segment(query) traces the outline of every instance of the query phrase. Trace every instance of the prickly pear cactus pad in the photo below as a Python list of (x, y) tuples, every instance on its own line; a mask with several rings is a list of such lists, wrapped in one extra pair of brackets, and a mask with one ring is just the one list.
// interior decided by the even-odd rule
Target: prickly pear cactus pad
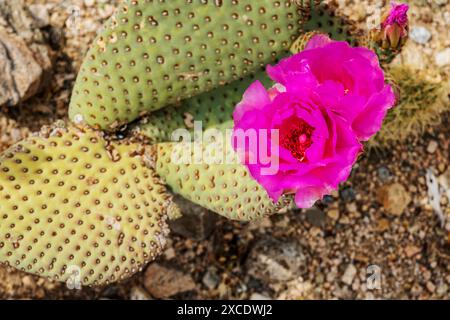
[[(156, 171), (174, 192), (181, 195), (189, 200), (230, 219), (245, 221), (258, 219), (294, 207), (293, 200), (290, 196), (283, 196), (278, 203), (274, 203), (269, 197), (266, 192), (250, 175), (246, 167), (239, 162), (238, 155), (233, 151), (231, 146), (212, 148), (207, 145), (201, 145), (195, 146), (195, 142), (163, 143), (153, 146), (156, 159)], [(224, 160), (220, 163), (212, 161), (208, 165), (208, 161), (197, 163), (193, 152), (198, 146), (203, 156)]]
[(302, 23), (299, 7), (290, 0), (269, 0), (191, 1), (178, 0), (166, 1), (140, 0), (128, 0), (118, 11), (98, 37), (90, 50), (78, 76), (71, 101), (69, 113), (71, 119), (77, 123), (84, 123), (113, 131), (117, 126), (133, 121), (141, 115), (223, 85), (258, 70), (287, 52), (293, 42), (299, 35)]
[(134, 127), (134, 131), (148, 139), (150, 143), (167, 142), (171, 141), (171, 134), (178, 129), (185, 129), (192, 132), (196, 121), (201, 122), (202, 130), (213, 128), (221, 130), (228, 129), (233, 127), (233, 112), (236, 105), (242, 98), (242, 96), (246, 89), (253, 81), (258, 80), (268, 86), (273, 82), (271, 81), (265, 72), (260, 72), (242, 79), (235, 81), (228, 85), (213, 90), (184, 101), (181, 107), (168, 107), (153, 113), (143, 119)]
[(0, 156), (0, 261), (21, 270), (77, 285), (100, 285), (126, 278), (139, 270), (162, 251), (167, 233), (166, 214), (171, 205), (171, 199), (153, 171), (146, 167), (141, 147), (131, 144), (105, 141), (102, 134), (89, 129), (60, 126), (43, 130), (40, 135), (34, 136), (12, 147)]

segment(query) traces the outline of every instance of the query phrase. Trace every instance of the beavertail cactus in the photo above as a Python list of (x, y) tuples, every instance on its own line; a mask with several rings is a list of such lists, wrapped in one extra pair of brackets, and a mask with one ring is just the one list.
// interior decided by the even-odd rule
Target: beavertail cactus
[[(195, 121), (201, 121), (203, 134), (214, 128), (227, 139), (226, 130), (235, 127), (236, 108), (250, 84), (258, 79), (267, 89), (268, 100), (277, 98), (292, 89), (278, 77), (276, 85), (261, 68), (276, 63), (291, 52), (296, 54), (305, 49), (311, 38), (325, 34), (353, 45), (367, 44), (385, 61), (390, 61), (400, 50), (403, 38), (396, 42), (395, 31), (385, 29), (390, 46), (357, 29), (352, 21), (339, 15), (335, 5), (312, 0), (276, 0), (184, 1), (128, 0), (120, 8), (94, 42), (82, 66), (74, 88), (69, 110), (70, 125), (58, 124), (14, 146), (0, 156), (0, 261), (25, 271), (63, 281), (72, 281), (74, 275), (82, 285), (101, 285), (129, 277), (162, 252), (168, 231), (166, 221), (180, 213), (172, 202), (168, 189), (228, 218), (249, 221), (293, 207), (295, 186), (274, 201), (233, 149), (230, 138), (217, 148), (212, 142), (200, 143), (195, 140)], [(364, 84), (354, 83), (350, 87), (344, 78), (331, 89), (316, 73), (317, 87), (323, 84), (327, 106), (339, 100), (343, 103), (334, 107), (348, 107), (349, 96), (362, 107), (367, 107), (354, 93), (369, 91), (366, 77), (357, 77)], [(125, 140), (108, 133), (134, 121), (133, 130), (125, 131)], [(226, 161), (196, 163), (195, 151)], [(186, 141), (172, 141), (172, 132), (182, 128), (190, 138)], [(376, 55), (359, 48), (359, 52), (372, 62), (372, 68), (379, 67)], [(278, 75), (303, 73), (303, 64), (280, 71)], [(331, 134), (326, 143), (335, 149), (343, 143), (333, 138), (338, 134)], [(332, 133), (338, 129), (330, 122), (327, 130)], [(380, 103), (375, 98), (369, 105), (377, 107)], [(384, 78), (378, 76), (377, 85), (384, 84)], [(329, 109), (333, 116), (343, 110)], [(302, 143), (304, 137), (297, 135), (296, 139)], [(350, 50), (348, 44), (336, 44)], [(246, 95), (248, 101), (258, 97)], [(322, 67), (326, 70), (326, 58)], [(337, 92), (339, 99), (332, 95)]]

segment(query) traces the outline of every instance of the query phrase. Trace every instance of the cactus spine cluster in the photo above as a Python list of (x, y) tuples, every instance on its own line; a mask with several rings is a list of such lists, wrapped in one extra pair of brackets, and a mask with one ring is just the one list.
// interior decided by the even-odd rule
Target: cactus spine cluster
[[(269, 86), (270, 80), (261, 72), (261, 67), (303, 47), (306, 39), (316, 32), (328, 33), (336, 39), (357, 43), (362, 37), (349, 20), (336, 15), (334, 8), (319, 1), (266, 0), (257, 1), (243, 0), (218, 1), (182, 0), (127, 0), (97, 37), (82, 66), (75, 85), (69, 109), (70, 125), (57, 125), (10, 148), (0, 158), (0, 261), (22, 270), (61, 281), (68, 281), (74, 269), (84, 285), (101, 285), (122, 279), (139, 270), (162, 251), (167, 233), (166, 219), (177, 214), (165, 185), (194, 202), (231, 219), (252, 220), (278, 212), (292, 205), (292, 199), (286, 197), (274, 205), (263, 188), (250, 177), (246, 168), (236, 160), (233, 164), (177, 164), (172, 161), (184, 148), (192, 148), (196, 142), (171, 142), (171, 133), (180, 127), (192, 132), (194, 121), (202, 121), (203, 129), (214, 128), (224, 130), (233, 126), (232, 112), (248, 85), (257, 78)], [(116, 139), (113, 132), (137, 119), (141, 119), (133, 128), (131, 136), (122, 141)], [(235, 160), (237, 156), (225, 143), (225, 148), (215, 151)]]

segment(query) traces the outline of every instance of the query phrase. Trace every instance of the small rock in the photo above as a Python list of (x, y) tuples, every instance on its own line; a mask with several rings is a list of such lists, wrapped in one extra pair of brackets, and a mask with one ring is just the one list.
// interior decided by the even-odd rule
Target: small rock
[(20, 129), (16, 128), (13, 128), (12, 130), (11, 128), (10, 135), (13, 143), (18, 142), (23, 139), (22, 133)]
[(195, 290), (196, 288), (195, 284), (191, 276), (181, 271), (163, 266), (157, 263), (150, 264), (145, 273), (144, 286), (151, 295), (157, 299), (168, 298), (177, 294)]
[(397, 216), (401, 215), (407, 207), (411, 201), (411, 198), (409, 194), (406, 190), (402, 185), (398, 183), (393, 183), (395, 184), (386, 185), (379, 189), (377, 193), (377, 201), (382, 204), (384, 208), (387, 212)]
[(443, 295), (447, 293), (448, 289), (448, 287), (445, 283), (441, 283), (437, 288), (436, 294), (437, 293), (439, 295)]
[(358, 208), (355, 202), (353, 202), (346, 205), (347, 212), (348, 211), (350, 213), (354, 214), (358, 214)]
[(440, 67), (442, 67), (450, 64), (450, 48), (447, 48), (442, 51), (438, 52), (435, 57), (436, 64)]
[(22, 278), (22, 282), (24, 286), (25, 287), (34, 289), (36, 286), (36, 284), (31, 275), (27, 275)]
[(35, 19), (34, 19), (22, 0), (17, 0), (13, 1), (0, 1), (0, 21), (2, 22), (0, 26), (0, 106), (5, 105), (9, 107), (14, 106), (36, 94), (47, 84), (52, 71), (51, 51), (48, 45), (43, 44), (45, 41), (43, 36), (39, 30), (34, 27)]
[(333, 196), (329, 195), (325, 195), (322, 200), (322, 201), (325, 205), (329, 205), (333, 203), (334, 201), (334, 200)]
[(380, 219), (377, 224), (377, 231), (379, 232), (383, 232), (389, 229), (390, 228), (390, 224), (389, 220), (385, 219)]
[(189, 238), (200, 241), (208, 238), (214, 229), (218, 218), (216, 214), (179, 196), (174, 196), (174, 201), (179, 208), (182, 214), (182, 217), (173, 221), (170, 221), (170, 226), (173, 232), (187, 238)]
[(95, 4), (95, 0), (84, 0), (84, 3), (86, 7), (91, 7)]
[(164, 255), (167, 260), (171, 260), (176, 257), (176, 253), (173, 247), (171, 247), (167, 248), (164, 252)]
[(349, 264), (346, 269), (341, 279), (342, 282), (348, 285), (350, 285), (352, 284), (357, 272), (357, 271), (356, 267), (353, 264)]
[(130, 300), (152, 300), (151, 296), (142, 288), (140, 286), (136, 286), (132, 288), (130, 292)]
[(426, 284), (426, 286), (427, 290), (431, 293), (434, 293), (436, 289), (436, 286), (430, 281), (429, 280)]
[(342, 198), (345, 202), (350, 202), (356, 199), (356, 194), (353, 188), (352, 187), (348, 187), (344, 189), (340, 192), (340, 194)]
[(312, 207), (314, 208), (307, 209), (305, 213), (306, 220), (312, 225), (319, 228), (324, 226), (325, 225), (326, 215), (323, 211), (315, 207)]
[(350, 220), (348, 216), (345, 215), (343, 216), (339, 219), (339, 223), (342, 224), (346, 225), (350, 224)]
[(220, 277), (217, 273), (217, 270), (214, 268), (210, 268), (205, 274), (202, 280), (202, 283), (209, 289), (211, 290), (216, 289), (220, 281)]
[(33, 52), (29, 49), (26, 43), (20, 37), (4, 32), (0, 27), (0, 106), (5, 104), (8, 106), (13, 106), (37, 93), (42, 83), (43, 71), (40, 65), (35, 59)]
[(391, 173), (388, 168), (387, 168), (383, 166), (381, 167), (379, 167), (377, 171), (379, 177), (382, 182), (386, 182), (392, 178)]
[(416, 255), (421, 252), (421, 248), (412, 245), (408, 245), (405, 249), (405, 254), (406, 254), (408, 258), (410, 258)]
[(296, 240), (279, 240), (267, 237), (256, 242), (254, 246), (252, 247), (245, 263), (249, 275), (266, 284), (280, 281), (281, 282), (288, 281), (299, 277), (305, 268), (306, 258), (300, 245)]
[(414, 69), (418, 70), (422, 70), (426, 68), (429, 64), (426, 61), (425, 53), (421, 50), (417, 50), (416, 46), (406, 46), (401, 55), (403, 60), (409, 65), (415, 66), (414, 67)]
[(37, 4), (33, 4), (28, 7), (30, 12), (35, 20), (35, 27), (40, 28), (47, 27), (50, 23), (49, 5)]
[(418, 43), (423, 45), (427, 43), (428, 43), (431, 38), (431, 34), (429, 30), (424, 27), (418, 26), (413, 26), (411, 29), (410, 34), (410, 38), (414, 41)]
[(265, 295), (258, 293), (254, 293), (250, 296), (250, 300), (272, 300), (271, 298)]
[(337, 221), (339, 218), (339, 213), (338, 209), (330, 209), (327, 213), (328, 217), (334, 221)]
[(427, 152), (431, 154), (434, 154), (436, 151), (438, 147), (438, 145), (437, 141), (433, 140), (431, 140), (428, 145), (427, 148)]

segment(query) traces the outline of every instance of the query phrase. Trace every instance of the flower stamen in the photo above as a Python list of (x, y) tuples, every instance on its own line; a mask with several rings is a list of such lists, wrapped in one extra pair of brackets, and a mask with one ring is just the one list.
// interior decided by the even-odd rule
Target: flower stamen
[(294, 119), (289, 121), (289, 125), (281, 129), (281, 145), (286, 149), (290, 151), (293, 157), (297, 159), (300, 162), (307, 162), (306, 151), (312, 144), (312, 136), (314, 128), (302, 119)]

